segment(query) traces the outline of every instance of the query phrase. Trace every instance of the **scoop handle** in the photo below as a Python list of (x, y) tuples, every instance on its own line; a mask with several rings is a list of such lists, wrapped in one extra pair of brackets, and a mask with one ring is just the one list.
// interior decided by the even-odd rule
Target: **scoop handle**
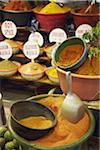
[(72, 80), (71, 73), (72, 72), (68, 71), (66, 73), (66, 78), (68, 82), (68, 94), (72, 95)]
[(64, 3), (62, 4), (66, 3), (66, 0), (47, 0), (51, 2)]
[(92, 0), (90, 5), (89, 5), (85, 11), (85, 14), (88, 13), (88, 12), (92, 7), (95, 3), (95, 0)]

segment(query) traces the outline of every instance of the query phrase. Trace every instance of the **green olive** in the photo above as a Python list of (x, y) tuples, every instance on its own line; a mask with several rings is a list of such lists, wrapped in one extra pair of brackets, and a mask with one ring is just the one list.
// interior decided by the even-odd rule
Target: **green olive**
[(4, 137), (6, 142), (9, 141), (13, 140), (13, 138), (10, 132), (11, 131), (6, 131), (4, 135)]
[(16, 139), (13, 139), (13, 142), (16, 148), (18, 148), (19, 147), (18, 143)]
[(10, 141), (6, 143), (5, 146), (5, 150), (12, 150), (16, 149), (16, 147), (13, 141)]
[(0, 137), (3, 137), (5, 132), (7, 131), (7, 128), (4, 126), (0, 126)]

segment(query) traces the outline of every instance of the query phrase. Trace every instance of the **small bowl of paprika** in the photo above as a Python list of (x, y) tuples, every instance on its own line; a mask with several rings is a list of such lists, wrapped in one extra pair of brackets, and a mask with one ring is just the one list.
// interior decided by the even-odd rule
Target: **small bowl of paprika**
[(75, 70), (81, 65), (83, 64), (87, 57), (88, 51), (88, 49), (85, 41), (82, 39), (78, 37), (72, 37), (70, 38), (69, 38), (66, 40), (56, 49), (55, 50), (53, 53), (53, 57), (54, 65), (61, 68), (62, 69), (66, 71), (70, 71)]

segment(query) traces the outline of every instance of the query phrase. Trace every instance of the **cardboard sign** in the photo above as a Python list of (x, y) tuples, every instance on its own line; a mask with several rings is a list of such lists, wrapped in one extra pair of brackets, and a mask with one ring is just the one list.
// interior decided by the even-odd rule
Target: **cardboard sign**
[(24, 44), (23, 51), (26, 57), (30, 59), (34, 59), (38, 57), (40, 52), (39, 49), (39, 47), (37, 43), (35, 42), (28, 41)]
[(52, 42), (61, 43), (67, 39), (67, 35), (63, 29), (57, 28), (53, 30), (52, 30), (49, 35), (49, 41)]
[(0, 42), (0, 57), (3, 59), (9, 59), (12, 55), (12, 49), (10, 45), (8, 43), (4, 42)]
[(7, 38), (10, 39), (14, 37), (15, 37), (16, 33), (17, 33), (17, 29), (15, 24), (11, 21), (4, 21), (1, 26), (1, 30), (3, 35)]
[(38, 32), (34, 32), (30, 34), (28, 40), (31, 41), (35, 42), (40, 46), (42, 46), (44, 42), (43, 36)]

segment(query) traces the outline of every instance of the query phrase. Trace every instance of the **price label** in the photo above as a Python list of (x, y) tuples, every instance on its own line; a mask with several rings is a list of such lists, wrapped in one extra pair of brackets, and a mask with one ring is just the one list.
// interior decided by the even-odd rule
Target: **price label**
[(37, 43), (36, 42), (32, 43), (31, 41), (28, 41), (24, 44), (23, 51), (26, 57), (30, 59), (34, 59), (38, 57), (40, 52), (39, 49), (39, 47)]
[(8, 43), (4, 42), (0, 42), (0, 57), (3, 59), (9, 59), (12, 55), (12, 49), (10, 45)]
[(1, 30), (3, 35), (7, 38), (11, 39), (11, 38), (15, 37), (16, 33), (17, 33), (17, 29), (15, 24), (11, 21), (4, 21), (1, 26)]
[(64, 30), (59, 28), (57, 28), (53, 30), (50, 32), (49, 39), (49, 41), (52, 42), (61, 43), (67, 39), (67, 36)]
[(79, 26), (76, 30), (75, 35), (78, 37), (82, 38), (83, 34), (87, 32), (90, 32), (92, 29), (93, 28), (89, 25), (87, 24), (83, 24)]
[(39, 46), (42, 46), (44, 42), (43, 36), (38, 32), (34, 32), (30, 34), (28, 39), (29, 41), (33, 41), (37, 43), (38, 43)]

